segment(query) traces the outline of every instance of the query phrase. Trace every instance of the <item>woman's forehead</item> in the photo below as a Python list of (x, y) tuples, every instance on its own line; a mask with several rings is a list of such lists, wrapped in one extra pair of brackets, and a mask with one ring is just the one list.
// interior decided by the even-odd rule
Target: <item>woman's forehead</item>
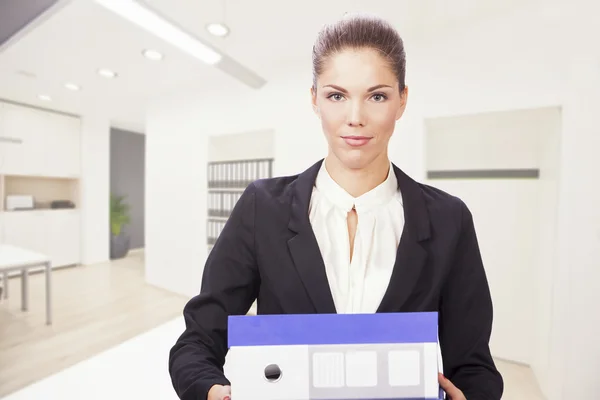
[(395, 83), (397, 79), (388, 61), (375, 51), (371, 50), (349, 50), (331, 55), (326, 61), (319, 80), (322, 86), (332, 84), (340, 86), (367, 87), (371, 87), (375, 85), (386, 84), (391, 85)]

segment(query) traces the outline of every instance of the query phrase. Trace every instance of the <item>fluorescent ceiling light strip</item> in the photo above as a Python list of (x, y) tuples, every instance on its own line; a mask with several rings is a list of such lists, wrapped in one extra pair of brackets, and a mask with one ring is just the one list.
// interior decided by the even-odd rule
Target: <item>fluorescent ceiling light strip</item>
[(221, 60), (222, 56), (217, 52), (194, 37), (179, 28), (149, 9), (134, 0), (95, 0), (98, 4), (137, 25), (162, 39), (174, 46), (208, 64), (216, 64)]

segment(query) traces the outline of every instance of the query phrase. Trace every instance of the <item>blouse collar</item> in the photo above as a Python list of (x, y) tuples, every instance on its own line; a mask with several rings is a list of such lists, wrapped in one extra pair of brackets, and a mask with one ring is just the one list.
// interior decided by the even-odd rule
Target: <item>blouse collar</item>
[(386, 180), (371, 190), (356, 198), (351, 195), (335, 182), (328, 172), (325, 166), (325, 162), (323, 162), (316, 179), (315, 184), (316, 189), (329, 200), (332, 204), (346, 213), (355, 208), (358, 213), (366, 211), (376, 207), (385, 205), (398, 193), (398, 184), (391, 162)]

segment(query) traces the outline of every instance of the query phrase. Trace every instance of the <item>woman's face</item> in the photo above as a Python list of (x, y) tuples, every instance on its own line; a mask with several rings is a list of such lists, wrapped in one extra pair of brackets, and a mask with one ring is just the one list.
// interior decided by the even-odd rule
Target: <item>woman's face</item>
[(329, 155), (333, 156), (349, 169), (360, 169), (366, 167), (376, 160), (387, 159), (387, 147), (394, 130), (396, 121), (402, 116), (406, 105), (407, 89), (400, 93), (398, 81), (387, 61), (374, 50), (348, 50), (331, 56), (325, 64), (322, 73), (317, 79), (317, 88), (311, 90), (314, 109), (321, 121), (322, 127), (329, 145)]

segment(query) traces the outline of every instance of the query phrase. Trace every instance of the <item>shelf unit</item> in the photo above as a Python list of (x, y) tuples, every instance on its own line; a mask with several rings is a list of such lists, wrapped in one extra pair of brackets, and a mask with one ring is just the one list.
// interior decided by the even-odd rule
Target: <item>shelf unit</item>
[(6, 203), (6, 197), (12, 195), (29, 195), (33, 197), (35, 202), (35, 209), (51, 209), (51, 202), (57, 200), (64, 200), (69, 201), (76, 205), (79, 205), (79, 179), (73, 178), (34, 176), (6, 175), (0, 175), (0, 192), (2, 195), (0, 201), (0, 205), (3, 211), (8, 211)]
[[(79, 117), (0, 100), (0, 164), (0, 242), (12, 244), (49, 255), (52, 261), (53, 268), (79, 264), (81, 260), (81, 236), (80, 189), (81, 161), (80, 155), (81, 139), (81, 121)], [(7, 209), (6, 198), (11, 195), (23, 195), (32, 196), (34, 200), (34, 209), (14, 210)], [(52, 201), (66, 201), (73, 203), (74, 208), (52, 208)]]
[(252, 159), (208, 162), (208, 194), (207, 245), (210, 252), (224, 227), (234, 207), (248, 185), (257, 180), (261, 179), (265, 179), (273, 177), (273, 158), (262, 158), (258, 159)]

